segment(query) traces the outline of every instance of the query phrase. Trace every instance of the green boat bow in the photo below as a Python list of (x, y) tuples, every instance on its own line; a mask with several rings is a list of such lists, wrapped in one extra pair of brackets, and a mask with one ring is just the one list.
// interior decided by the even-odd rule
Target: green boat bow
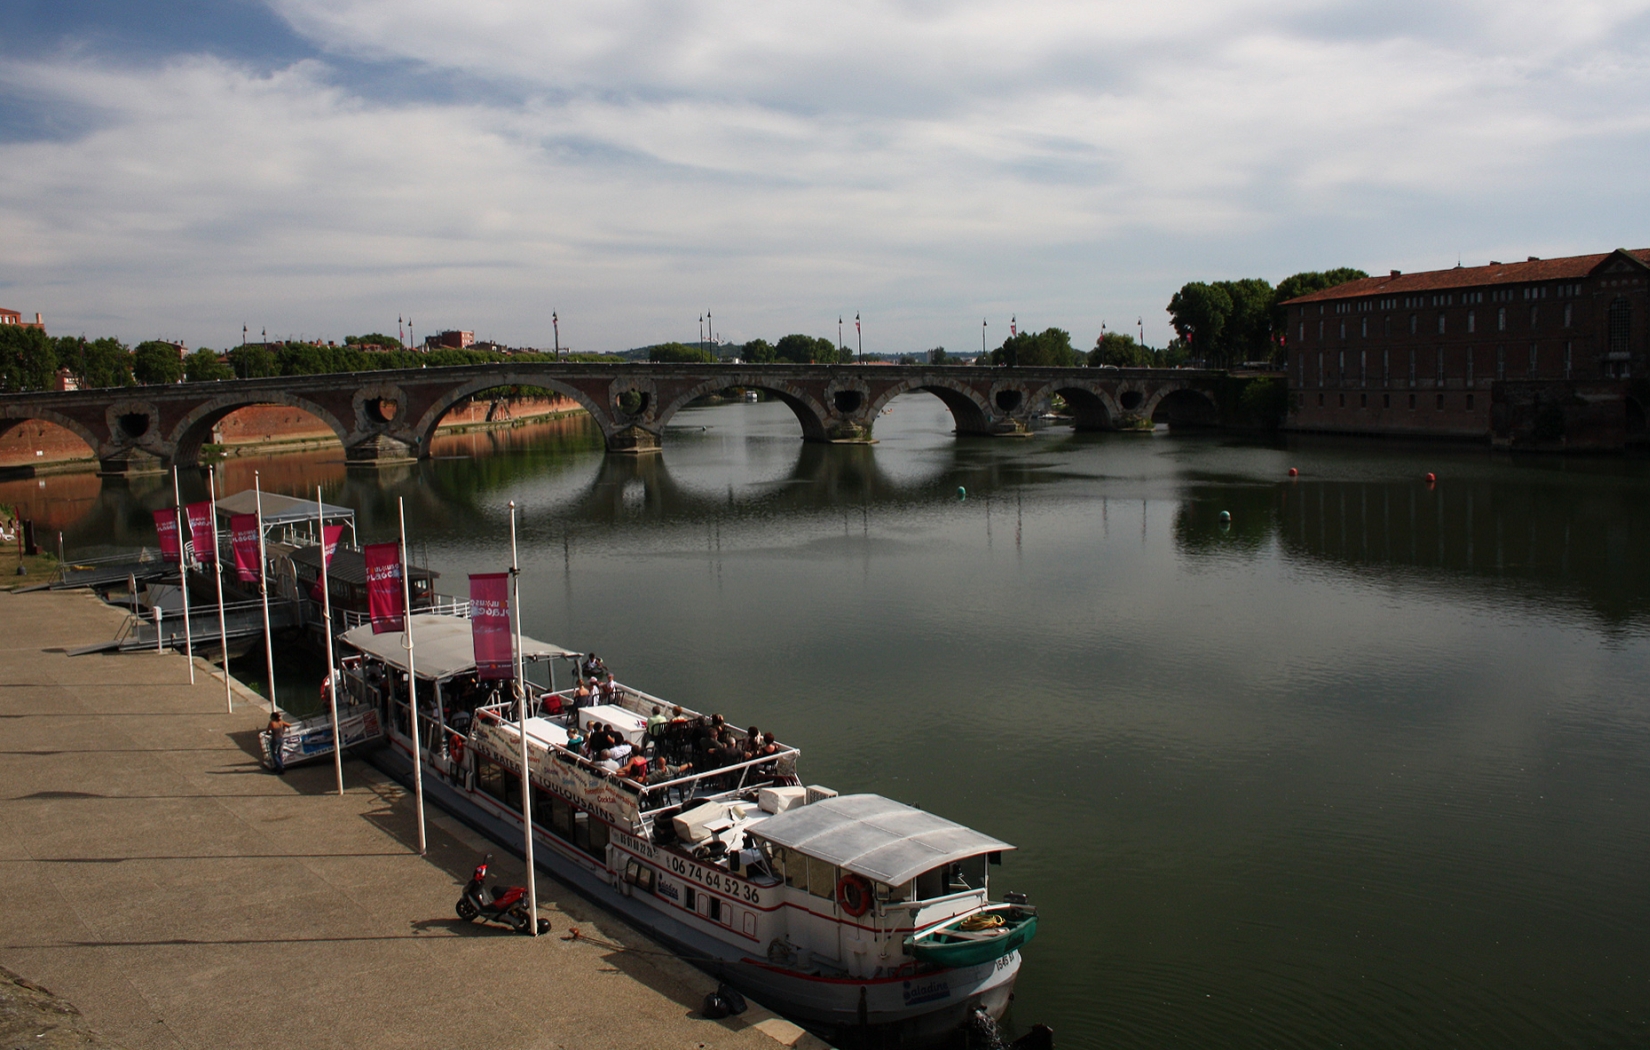
[(906, 944), (919, 961), (951, 968), (965, 968), (993, 961), (1021, 948), (1034, 937), (1037, 926), (1036, 908), (1024, 905), (994, 905), (957, 918), (922, 934), (907, 938)]

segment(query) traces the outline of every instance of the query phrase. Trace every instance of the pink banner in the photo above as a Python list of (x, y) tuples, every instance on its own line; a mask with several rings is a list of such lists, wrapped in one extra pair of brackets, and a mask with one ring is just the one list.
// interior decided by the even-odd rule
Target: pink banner
[(177, 513), (175, 509), (154, 510), (153, 515), (158, 536), (158, 540), (163, 560), (178, 563), (180, 556)]
[(231, 516), (230, 527), (237, 579), (243, 582), (257, 582), (260, 577), (260, 564), (258, 519), (256, 514), (241, 514)]
[(321, 572), (312, 586), (311, 593), (312, 600), (321, 601), (323, 597), (322, 581), (329, 568), (344, 529), (343, 524), (333, 526), (323, 526), (322, 562)]
[(363, 546), (370, 620), (375, 634), (403, 630), (405, 626), (402, 577), (399, 547), (397, 541)]
[(212, 505), (210, 501), (202, 501), (185, 506), (186, 516), (195, 559), (199, 563), (208, 564), (216, 561), (216, 553), (213, 542)]
[(477, 677), (484, 680), (508, 680), (514, 678), (509, 595), (509, 573), (470, 574), (470, 612)]

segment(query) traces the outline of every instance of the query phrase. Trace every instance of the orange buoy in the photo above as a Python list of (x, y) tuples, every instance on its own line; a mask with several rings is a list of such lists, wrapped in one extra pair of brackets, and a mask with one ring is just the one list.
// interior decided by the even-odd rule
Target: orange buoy
[(1288, 477), (1297, 477), (1299, 473), (1298, 469), (1291, 466), (1288, 470)]
[(1436, 474), (1429, 472), (1425, 475), (1425, 479), (1428, 484), (1432, 484), (1436, 482)]

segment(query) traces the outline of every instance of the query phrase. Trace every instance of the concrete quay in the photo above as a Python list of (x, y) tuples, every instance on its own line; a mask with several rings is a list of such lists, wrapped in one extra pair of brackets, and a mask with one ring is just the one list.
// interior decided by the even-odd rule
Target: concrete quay
[(346, 795), (338, 797), (331, 764), (268, 775), (253, 755), (268, 708), (236, 683), (235, 713), (226, 713), (223, 680), (201, 660), (193, 687), (180, 654), (66, 657), (62, 650), (110, 637), (123, 615), (84, 593), (0, 594), (0, 964), (76, 1004), (94, 1031), (124, 1048), (497, 1048), (820, 1048), (823, 1042), (757, 1007), (740, 1018), (712, 1022), (694, 1011), (715, 982), (541, 873), (538, 902), (553, 931), (537, 940), (456, 920), (452, 907), (480, 853), (493, 851), (499, 881), (520, 883), (522, 861), (435, 808), (429, 809), (429, 855), (417, 855), (411, 796), (359, 760), (345, 763)]

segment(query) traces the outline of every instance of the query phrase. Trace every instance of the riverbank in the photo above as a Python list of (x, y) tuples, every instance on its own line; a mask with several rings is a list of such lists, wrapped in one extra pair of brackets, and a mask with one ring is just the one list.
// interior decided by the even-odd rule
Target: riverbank
[(90, 1029), (127, 1048), (396, 1047), (602, 1047), (675, 1046), (761, 1050), (824, 1045), (770, 1014), (711, 1022), (694, 1012), (714, 982), (545, 876), (538, 879), (540, 910), (553, 932), (536, 940), (456, 920), (451, 907), (479, 854), (495, 852), (495, 874), (507, 884), (523, 878), (521, 861), (432, 807), (427, 857), (416, 854), (412, 801), (401, 788), (359, 760), (345, 763), (345, 796), (335, 795), (332, 766), (300, 767), (279, 778), (263, 772), (254, 754), (267, 710), (236, 682), (235, 713), (225, 712), (224, 682), (210, 665), (198, 661), (194, 686), (179, 654), (67, 657), (63, 649), (111, 636), (123, 615), (83, 592), (1, 594), (0, 701), (0, 813), (0, 964), (76, 1004)]

